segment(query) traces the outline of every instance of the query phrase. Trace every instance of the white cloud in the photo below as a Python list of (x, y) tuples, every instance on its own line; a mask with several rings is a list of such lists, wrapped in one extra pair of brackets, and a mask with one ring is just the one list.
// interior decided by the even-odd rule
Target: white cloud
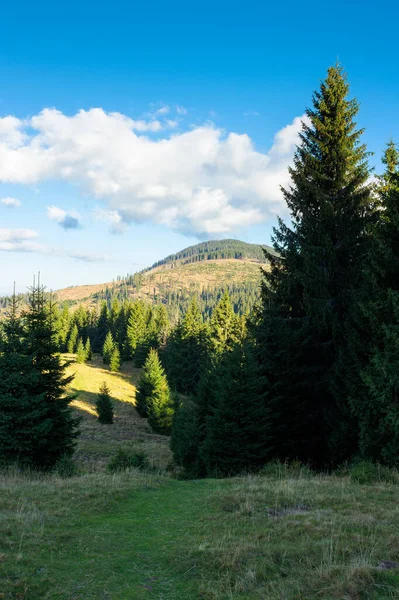
[(9, 197), (5, 197), (0, 200), (0, 203), (10, 208), (17, 208), (21, 206), (21, 201), (17, 199)]
[[(268, 153), (258, 152), (247, 134), (226, 133), (209, 123), (184, 132), (155, 139), (140, 133), (150, 129), (155, 120), (144, 121), (141, 131), (138, 122), (118, 113), (107, 113), (100, 109), (82, 110), (70, 117), (54, 109), (46, 109), (25, 123), (11, 116), (0, 120), (0, 181), (27, 184), (32, 184), (50, 179), (58, 179), (79, 185), (83, 191), (104, 202), (104, 209), (115, 231), (132, 222), (147, 222), (160, 223), (180, 232), (202, 236), (226, 234), (245, 226), (260, 222), (285, 209), (280, 187), (289, 183), (288, 165), (292, 159), (301, 124), (299, 117), (278, 132)], [(51, 206), (49, 216), (61, 224), (67, 212)], [(163, 121), (160, 128), (168, 127), (167, 122)]]
[(80, 261), (87, 262), (106, 262), (110, 260), (110, 258), (106, 255), (101, 255), (89, 253), (81, 252), (75, 252), (68, 255), (71, 258), (73, 258)]
[(80, 224), (80, 214), (74, 211), (67, 212), (59, 207), (51, 206), (47, 208), (47, 215), (49, 219), (57, 223), (66, 230), (71, 229), (75, 229), (79, 228)]
[(39, 235), (35, 231), (28, 229), (16, 229), (0, 228), (0, 251), (12, 251), (35, 252), (41, 252), (44, 247), (33, 240)]
[(260, 114), (259, 112), (255, 111), (246, 111), (248, 112), (244, 112), (244, 116), (259, 116)]
[(177, 107), (176, 105), (176, 110), (177, 114), (182, 116), (187, 115), (188, 112), (186, 108), (178, 105)]

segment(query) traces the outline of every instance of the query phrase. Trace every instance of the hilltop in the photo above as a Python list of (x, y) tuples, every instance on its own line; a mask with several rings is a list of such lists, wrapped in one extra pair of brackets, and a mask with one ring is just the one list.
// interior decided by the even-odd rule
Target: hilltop
[[(204, 313), (209, 312), (209, 308), (225, 289), (229, 292), (238, 312), (244, 312), (251, 308), (258, 296), (262, 265), (267, 263), (261, 246), (236, 240), (229, 239), (204, 242), (189, 247), (158, 261), (151, 266), (138, 273), (119, 278), (115, 281), (106, 283), (65, 288), (56, 292), (60, 301), (66, 301), (72, 304), (95, 304), (104, 299), (110, 301), (115, 297), (120, 300), (140, 298), (156, 303), (164, 303), (175, 313), (185, 306), (192, 295), (197, 295)], [(273, 252), (272, 248), (263, 245), (268, 251)]]

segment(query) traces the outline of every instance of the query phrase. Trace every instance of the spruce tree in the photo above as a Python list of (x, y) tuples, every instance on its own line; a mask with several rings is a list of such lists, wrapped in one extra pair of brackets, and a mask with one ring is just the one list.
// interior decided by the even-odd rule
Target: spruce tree
[[(34, 285), (29, 292), (28, 305), (21, 318), (17, 316), (14, 307), (5, 325), (6, 335), (5, 350), (0, 357), (0, 408), (2, 415), (0, 422), (0, 453), (7, 462), (14, 460), (20, 464), (42, 469), (51, 469), (61, 457), (73, 453), (77, 432), (78, 419), (74, 417), (70, 405), (73, 397), (65, 395), (65, 388), (72, 380), (74, 376), (65, 376), (66, 363), (62, 362), (58, 352), (57, 331), (54, 322), (54, 309), (52, 299), (45, 294), (45, 290), (40, 284)], [(12, 424), (12, 446), (3, 443), (7, 436), (7, 427)]]
[(341, 66), (329, 68), (327, 77), (313, 97), (313, 108), (306, 110), (307, 120), (303, 124), (300, 140), (290, 172), (292, 185), (283, 191), (291, 216), (291, 226), (280, 220), (273, 239), (275, 254), (266, 253), (271, 269), (265, 272), (262, 293), (262, 305), (258, 318), (258, 354), (263, 374), (270, 383), (268, 405), (275, 421), (272, 444), (276, 455), (282, 458), (296, 458), (322, 465), (339, 463), (356, 452), (356, 421), (350, 411), (346, 386), (349, 350), (352, 334), (352, 313), (361, 285), (361, 272), (369, 241), (366, 233), (372, 207), (366, 147), (361, 141), (363, 130), (356, 130), (357, 101), (348, 99), (348, 84)]
[(171, 429), (173, 419), (174, 407), (165, 373), (162, 367), (156, 350), (151, 349), (144, 365), (137, 389), (136, 400), (136, 409), (141, 417), (147, 417), (148, 421), (154, 432), (164, 434), (169, 434)]
[(373, 242), (370, 250), (369, 261), (364, 277), (364, 297), (358, 312), (358, 336), (356, 350), (357, 363), (355, 373), (360, 375), (360, 382), (356, 379), (351, 391), (351, 402), (353, 411), (359, 421), (359, 441), (360, 451), (364, 458), (385, 463), (391, 466), (399, 466), (399, 153), (392, 140), (387, 146), (383, 159), (386, 169), (384, 174), (378, 178), (378, 196), (380, 208), (373, 232)]
[(126, 341), (125, 354), (127, 358), (132, 358), (135, 354), (137, 347), (145, 339), (146, 324), (145, 319), (146, 315), (145, 306), (141, 300), (134, 302), (130, 312), (127, 328)]
[(41, 419), (35, 418), (36, 408), (41, 417), (42, 394), (34, 394), (33, 390), (37, 386), (39, 374), (34, 367), (32, 357), (27, 352), (26, 343), (26, 332), (19, 311), (18, 300), (14, 291), (10, 308), (2, 324), (3, 336), (2, 345), (0, 353), (0, 464), (9, 464), (13, 462), (27, 465), (31, 465), (31, 447), (37, 445), (37, 429)]
[(91, 346), (90, 339), (88, 336), (84, 347), (85, 351), (85, 357), (87, 361), (91, 361), (93, 357)]
[(217, 352), (221, 353), (238, 342), (242, 332), (242, 327), (240, 319), (234, 312), (228, 293), (226, 291), (213, 312), (210, 324), (210, 333), (212, 344)]
[(113, 403), (110, 395), (110, 391), (106, 383), (107, 382), (103, 382), (100, 387), (96, 402), (96, 408), (99, 422), (103, 424), (112, 424), (114, 419), (114, 412)]
[(72, 354), (75, 353), (77, 346), (79, 334), (79, 331), (77, 326), (74, 322), (71, 329), (69, 334), (68, 345), (68, 353)]
[(244, 345), (238, 344), (230, 352), (225, 354), (220, 364), (218, 376), (217, 391), (217, 404), (213, 412), (207, 419), (205, 439), (200, 448), (200, 453), (208, 475), (232, 475), (247, 471), (253, 471), (262, 467), (270, 456), (269, 438), (270, 424), (268, 411), (265, 407), (265, 398), (267, 386), (260, 375), (259, 368), (249, 343), (245, 341)]
[(86, 353), (82, 338), (80, 337), (79, 337), (77, 345), (76, 360), (77, 363), (85, 363), (86, 359)]
[(101, 305), (100, 313), (97, 325), (96, 331), (96, 335), (93, 346), (95, 352), (101, 353), (103, 348), (106, 337), (109, 330), (109, 314), (107, 302), (103, 301)]
[(120, 354), (119, 347), (115, 346), (111, 354), (109, 363), (110, 369), (112, 372), (116, 372), (120, 370), (121, 364)]
[(209, 330), (203, 323), (196, 299), (193, 299), (184, 317), (176, 326), (171, 333), (164, 353), (167, 373), (171, 386), (181, 393), (188, 395), (196, 393), (201, 375), (201, 369), (209, 351)]
[(109, 331), (106, 336), (102, 350), (103, 362), (108, 365), (110, 364), (111, 357), (115, 347), (114, 341), (112, 335), (113, 334)]

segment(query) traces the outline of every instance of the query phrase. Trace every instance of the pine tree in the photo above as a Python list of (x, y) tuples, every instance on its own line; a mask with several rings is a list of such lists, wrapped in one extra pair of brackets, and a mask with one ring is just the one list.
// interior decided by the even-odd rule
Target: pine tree
[(268, 411), (265, 407), (266, 386), (260, 375), (258, 366), (249, 343), (242, 345), (236, 345), (231, 352), (225, 354), (220, 364), (218, 376), (218, 384), (217, 405), (213, 412), (207, 419), (205, 439), (201, 446), (200, 453), (205, 465), (208, 475), (231, 475), (247, 471), (253, 471), (262, 467), (270, 456), (269, 439), (270, 424)]
[(174, 410), (173, 403), (165, 373), (162, 367), (156, 350), (151, 349), (144, 365), (137, 390), (136, 401), (136, 409), (141, 417), (147, 417), (150, 425), (156, 433), (169, 434), (171, 429)]
[(86, 359), (86, 353), (82, 338), (80, 337), (79, 337), (77, 345), (76, 362), (79, 363), (85, 363)]
[[(42, 469), (51, 469), (62, 456), (72, 454), (78, 433), (77, 428), (79, 419), (74, 417), (70, 405), (73, 397), (65, 395), (64, 389), (72, 380), (74, 376), (65, 376), (66, 364), (62, 362), (58, 353), (57, 332), (53, 319), (55, 314), (52, 299), (47, 296), (43, 287), (35, 284), (30, 290), (27, 310), (23, 312), (22, 320), (17, 316), (14, 308), (6, 326), (6, 348), (0, 357), (0, 370), (2, 374), (0, 386), (0, 407), (3, 413), (0, 428), (0, 452), (6, 461), (15, 460), (20, 464)], [(13, 427), (13, 436), (14, 454), (11, 446), (1, 444), (7, 436), (7, 428), (11, 422)]]
[(173, 388), (182, 393), (188, 395), (196, 393), (201, 375), (201, 369), (209, 350), (209, 332), (207, 326), (203, 324), (201, 316), (196, 300), (193, 299), (184, 317), (176, 326), (169, 337), (165, 353), (165, 361), (168, 378)]
[(113, 334), (109, 331), (106, 336), (102, 350), (103, 362), (108, 365), (110, 364), (111, 357), (115, 347), (114, 341), (112, 335)]
[(358, 336), (356, 350), (356, 374), (360, 373), (360, 383), (355, 379), (356, 386), (351, 391), (352, 410), (359, 420), (360, 450), (365, 458), (385, 463), (391, 466), (399, 466), (399, 153), (392, 140), (387, 146), (383, 159), (386, 169), (384, 174), (379, 177), (378, 190), (380, 208), (373, 232), (373, 241), (370, 251), (368, 266), (365, 270), (364, 283), (364, 297), (360, 305), (358, 316)]
[(307, 120), (304, 124), (291, 172), (292, 186), (283, 191), (291, 216), (291, 227), (280, 220), (273, 239), (275, 254), (266, 253), (272, 269), (265, 272), (262, 293), (262, 308), (258, 317), (258, 354), (263, 374), (270, 383), (269, 406), (275, 420), (273, 444), (277, 456), (281, 458), (295, 458), (323, 465), (341, 462), (356, 452), (356, 421), (350, 413), (346, 386), (349, 350), (352, 334), (352, 309), (356, 303), (361, 285), (361, 272), (369, 241), (366, 232), (372, 207), (366, 147), (361, 142), (362, 130), (356, 130), (355, 118), (358, 111), (357, 100), (347, 100), (348, 84), (340, 65), (329, 69), (327, 77), (313, 97), (313, 108), (307, 110)]
[(103, 348), (106, 337), (109, 330), (109, 314), (107, 302), (103, 301), (101, 305), (100, 313), (97, 325), (96, 332), (97, 334), (94, 340), (94, 344), (93, 344), (95, 352), (101, 353)]
[(135, 354), (138, 345), (144, 340), (146, 327), (145, 316), (145, 304), (141, 301), (134, 302), (130, 312), (127, 328), (126, 343), (126, 347), (125, 354), (127, 358), (132, 358)]
[(110, 395), (110, 391), (105, 381), (100, 387), (99, 394), (97, 395), (96, 406), (98, 417), (99, 422), (103, 424), (112, 424), (114, 419), (114, 414), (113, 403)]
[(34, 418), (36, 405), (40, 411), (40, 406), (43, 400), (42, 395), (33, 395), (32, 389), (36, 387), (39, 375), (34, 367), (32, 358), (26, 351), (26, 334), (19, 311), (18, 300), (14, 291), (11, 302), (11, 306), (3, 322), (3, 337), (0, 357), (0, 463), (8, 464), (14, 462), (23, 464), (30, 464), (30, 451), (32, 444), (32, 435), (35, 437), (38, 420)]
[(121, 362), (120, 358), (120, 354), (119, 347), (115, 346), (111, 354), (109, 363), (110, 369), (112, 372), (116, 372), (120, 370)]
[(228, 294), (226, 291), (213, 312), (210, 324), (210, 332), (212, 343), (216, 351), (220, 353), (231, 347), (239, 341), (242, 333), (242, 328), (240, 320), (235, 314)]
[(85, 357), (87, 361), (91, 361), (93, 357), (90, 340), (90, 338), (88, 337), (85, 344), (84, 348), (85, 352)]
[(75, 322), (71, 329), (69, 334), (68, 345), (68, 353), (72, 354), (76, 351), (79, 334), (79, 331), (77, 326)]

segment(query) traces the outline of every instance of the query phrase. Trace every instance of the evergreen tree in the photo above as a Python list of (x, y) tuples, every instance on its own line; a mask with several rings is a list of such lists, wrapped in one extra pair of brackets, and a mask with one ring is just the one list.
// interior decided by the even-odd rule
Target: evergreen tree
[(93, 357), (90, 340), (90, 338), (88, 337), (85, 344), (84, 348), (85, 352), (85, 358), (87, 361), (91, 361)]
[(162, 367), (156, 350), (151, 349), (144, 365), (137, 389), (136, 402), (136, 408), (140, 416), (147, 417), (150, 425), (155, 432), (163, 434), (169, 434), (172, 424), (174, 409), (168, 384), (164, 370)]
[(103, 382), (98, 393), (96, 403), (96, 408), (99, 422), (103, 424), (112, 424), (114, 419), (114, 414), (113, 403), (110, 395), (110, 391), (106, 383), (107, 382)]
[(143, 342), (145, 337), (146, 325), (145, 317), (146, 318), (145, 304), (141, 301), (137, 301), (132, 304), (127, 327), (125, 350), (125, 356), (128, 358), (132, 358), (135, 354), (138, 345)]
[(243, 345), (236, 345), (230, 353), (226, 353), (221, 362), (218, 377), (218, 386), (217, 405), (212, 415), (207, 419), (205, 439), (200, 450), (201, 457), (205, 464), (208, 475), (231, 475), (243, 472), (256, 470), (263, 466), (270, 455), (269, 442), (268, 438), (270, 425), (268, 412), (265, 408), (265, 383), (259, 373), (259, 368), (249, 344), (247, 342)]
[(94, 351), (100, 353), (102, 352), (106, 337), (109, 330), (109, 314), (107, 302), (103, 301), (101, 305), (100, 313), (97, 325), (97, 334), (94, 340)]
[(183, 319), (179, 322), (170, 335), (164, 355), (168, 377), (172, 387), (181, 393), (190, 395), (196, 393), (201, 374), (201, 369), (209, 350), (209, 332), (207, 327), (203, 324), (196, 300), (193, 299)]
[(115, 347), (114, 341), (112, 335), (113, 334), (109, 331), (106, 336), (102, 350), (103, 362), (108, 365), (110, 364), (111, 357)]
[(262, 306), (258, 319), (258, 354), (263, 374), (270, 383), (268, 405), (274, 420), (272, 446), (277, 457), (312, 461), (321, 465), (339, 463), (356, 452), (356, 421), (350, 413), (346, 386), (349, 350), (352, 335), (352, 313), (361, 285), (361, 273), (368, 242), (367, 229), (372, 205), (366, 147), (361, 142), (362, 130), (356, 130), (355, 118), (358, 111), (357, 100), (347, 100), (348, 84), (340, 65), (329, 69), (327, 77), (313, 97), (313, 108), (307, 110), (307, 120), (304, 124), (290, 174), (293, 184), (283, 192), (291, 214), (291, 227), (280, 220), (273, 239), (275, 254), (265, 252), (272, 268), (265, 272), (262, 293)]
[(116, 372), (120, 370), (121, 362), (120, 357), (120, 353), (119, 348), (115, 345), (113, 349), (111, 354), (109, 363), (110, 369), (111, 371)]
[(2, 324), (3, 334), (2, 346), (0, 354), (0, 464), (14, 462), (24, 464), (31, 464), (30, 454), (31, 447), (37, 444), (37, 431), (39, 424), (39, 419), (35, 418), (36, 408), (41, 418), (42, 394), (33, 395), (32, 391), (37, 385), (39, 374), (34, 368), (32, 357), (26, 351), (26, 334), (19, 311), (18, 300), (14, 292), (9, 310)]
[[(73, 397), (65, 395), (64, 389), (72, 380), (74, 376), (65, 376), (66, 364), (62, 362), (58, 353), (57, 331), (54, 322), (54, 309), (52, 299), (47, 296), (43, 287), (38, 284), (31, 287), (28, 302), (28, 309), (24, 311), (22, 319), (16, 315), (15, 306), (5, 326), (6, 332), (6, 347), (0, 358), (0, 409), (2, 413), (0, 428), (0, 453), (6, 461), (14, 460), (21, 464), (43, 469), (51, 469), (62, 456), (72, 454), (78, 433), (77, 429), (78, 419), (74, 417), (70, 405)], [(7, 442), (7, 429), (11, 423), (13, 428), (12, 445)]]
[(222, 352), (231, 347), (239, 341), (242, 334), (242, 325), (240, 320), (235, 314), (228, 293), (225, 292), (214, 311), (210, 323), (210, 332), (212, 344), (217, 352)]
[(75, 353), (77, 346), (79, 334), (79, 331), (77, 326), (75, 322), (71, 329), (69, 334), (68, 345), (68, 353), (72, 354)]
[(365, 271), (364, 284), (364, 296), (358, 315), (358, 336), (356, 350), (357, 363), (355, 373), (360, 375), (360, 382), (355, 379), (351, 396), (352, 409), (359, 421), (359, 439), (360, 451), (365, 458), (385, 463), (391, 466), (399, 466), (399, 152), (392, 141), (388, 144), (382, 161), (386, 166), (385, 173), (379, 177), (378, 190), (380, 208), (374, 229), (368, 267)]
[(86, 359), (86, 353), (82, 338), (80, 336), (77, 345), (76, 362), (79, 363), (85, 363)]

